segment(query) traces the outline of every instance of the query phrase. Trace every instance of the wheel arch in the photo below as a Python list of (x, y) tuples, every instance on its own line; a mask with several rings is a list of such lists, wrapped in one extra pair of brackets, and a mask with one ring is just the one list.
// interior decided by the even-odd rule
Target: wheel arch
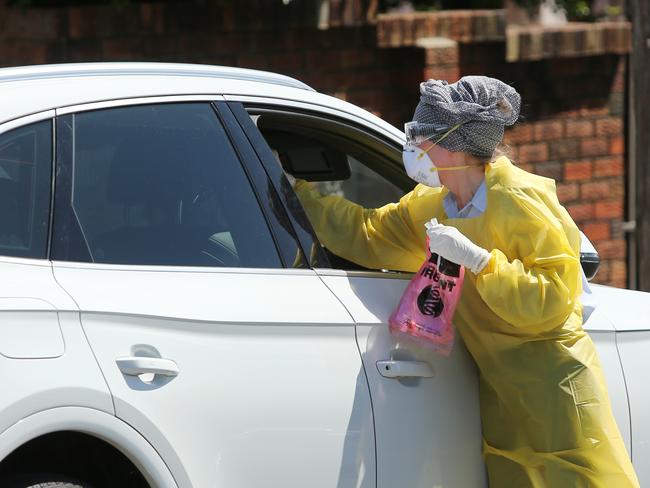
[(151, 444), (139, 433), (120, 419), (101, 411), (84, 407), (58, 407), (33, 414), (17, 422), (0, 434), (0, 466), (14, 452), (43, 436), (66, 433), (76, 433), (96, 439), (125, 456), (135, 467), (151, 487), (182, 488), (191, 486), (185, 472), (172, 473), (165, 462)]

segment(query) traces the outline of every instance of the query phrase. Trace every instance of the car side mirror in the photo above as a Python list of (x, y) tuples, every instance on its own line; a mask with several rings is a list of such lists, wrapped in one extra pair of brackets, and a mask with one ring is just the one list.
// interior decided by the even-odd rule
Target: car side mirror
[(580, 260), (582, 268), (587, 279), (589, 281), (595, 277), (599, 268), (600, 262), (600, 258), (594, 246), (584, 234), (580, 231), (581, 239)]

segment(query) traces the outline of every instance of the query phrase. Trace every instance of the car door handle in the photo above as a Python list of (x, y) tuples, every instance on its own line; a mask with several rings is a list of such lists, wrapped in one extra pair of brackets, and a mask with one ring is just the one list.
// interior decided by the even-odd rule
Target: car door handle
[(179, 372), (177, 364), (173, 361), (168, 359), (152, 357), (121, 357), (116, 359), (117, 366), (124, 375), (135, 376), (150, 373), (172, 377), (178, 376)]
[(416, 377), (434, 377), (434, 372), (432, 368), (427, 362), (421, 361), (410, 361), (388, 360), (384, 360), (382, 361), (377, 361), (376, 365), (379, 372), (382, 376), (389, 378)]

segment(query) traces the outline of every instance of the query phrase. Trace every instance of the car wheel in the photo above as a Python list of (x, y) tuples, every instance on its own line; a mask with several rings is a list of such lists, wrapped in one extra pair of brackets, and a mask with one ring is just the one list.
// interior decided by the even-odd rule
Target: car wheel
[(0, 480), (0, 486), (3, 488), (93, 488), (91, 485), (81, 481), (76, 481), (70, 480), (65, 477), (52, 475), (38, 476), (33, 476), (29, 475), (27, 476), (14, 477), (4, 480)]

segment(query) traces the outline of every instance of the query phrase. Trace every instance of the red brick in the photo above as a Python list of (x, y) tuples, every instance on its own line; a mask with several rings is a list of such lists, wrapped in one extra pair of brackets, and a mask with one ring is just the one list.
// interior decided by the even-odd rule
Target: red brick
[(595, 207), (595, 214), (596, 218), (611, 218), (622, 219), (624, 215), (623, 201), (617, 200), (615, 201), (604, 201), (596, 202)]
[(567, 206), (567, 210), (573, 219), (573, 220), (577, 222), (581, 222), (587, 220), (592, 219), (594, 215), (595, 205), (592, 203), (580, 203)]
[(553, 141), (549, 143), (550, 151), (550, 159), (554, 160), (558, 160), (575, 158), (579, 157), (579, 144), (577, 139), (566, 139), (560, 140)]
[(457, 81), (460, 76), (460, 71), (458, 66), (449, 67), (445, 67), (437, 68), (428, 67), (424, 69), (424, 75), (425, 79), (445, 80), (451, 83)]
[(18, 8), (8, 8), (0, 13), (5, 15), (2, 24), (2, 35), (4, 39), (17, 38), (35, 40), (56, 40), (59, 34), (59, 27), (58, 10), (54, 9), (38, 9), (38, 10)]
[(615, 137), (611, 139), (609, 148), (610, 154), (616, 155), (620, 155), (624, 154), (625, 148), (625, 141), (623, 137)]
[(459, 51), (458, 47), (447, 47), (445, 48), (433, 48), (425, 49), (425, 62), (427, 66), (456, 65), (459, 61)]
[(595, 121), (596, 133), (597, 136), (615, 135), (615, 136), (622, 135), (623, 131), (623, 121), (621, 118), (609, 117), (610, 118), (599, 119)]
[(622, 176), (624, 173), (624, 161), (622, 156), (615, 156), (608, 158), (602, 158), (595, 161), (594, 174), (595, 177), (608, 176)]
[(625, 261), (621, 260), (612, 260), (611, 263), (610, 277), (609, 281), (611, 285), (617, 287), (621, 288), (625, 288), (627, 284), (627, 267)]
[(97, 29), (96, 9), (89, 7), (76, 7), (68, 9), (68, 28), (69, 36), (73, 39), (77, 39), (85, 37), (95, 37)]
[(596, 100), (589, 102), (587, 102), (584, 106), (580, 108), (579, 113), (580, 116), (604, 116), (609, 115), (610, 111), (610, 107), (608, 102), (608, 98), (603, 100)]
[(532, 142), (534, 138), (533, 129), (534, 128), (533, 124), (527, 123), (518, 123), (513, 128), (506, 130), (504, 139), (507, 143), (512, 144), (519, 144)]
[(561, 181), (563, 178), (563, 165), (559, 162), (543, 162), (541, 163), (536, 163), (534, 166), (534, 172), (539, 175), (552, 179), (556, 181)]
[[(624, 259), (626, 254), (626, 241), (623, 239), (618, 239), (614, 240), (605, 240), (595, 245), (601, 259)], [(583, 232), (589, 237), (589, 235), (583, 228)]]
[(534, 136), (536, 141), (545, 141), (554, 139), (558, 139), (563, 137), (564, 128), (561, 120), (554, 120), (552, 121), (539, 122), (534, 125)]
[(521, 163), (517, 162), (517, 166), (521, 169), (525, 171), (530, 173), (534, 173), (534, 167), (532, 164), (528, 163)]
[[(343, 50), (340, 54), (341, 58), (341, 67), (346, 68), (372, 67), (376, 64), (375, 51), (368, 49), (349, 49)], [(300, 55), (300, 50), (296, 50), (291, 54)]]
[(593, 135), (594, 131), (594, 126), (592, 121), (586, 120), (566, 120), (566, 137), (588, 137)]
[(592, 177), (592, 163), (589, 161), (574, 161), (565, 163), (564, 168), (564, 179), (567, 181), (571, 181), (590, 180)]
[(301, 70), (303, 66), (303, 59), (302, 54), (298, 51), (292, 53), (288, 52), (273, 55), (271, 58), (271, 62), (274, 70), (285, 73), (291, 71), (295, 72)]
[(597, 200), (601, 199), (612, 198), (612, 184), (608, 181), (600, 181), (596, 182), (589, 182), (581, 184), (581, 198), (584, 200)]
[[(599, 222), (595, 223), (584, 224), (581, 229), (589, 239), (591, 241), (595, 243), (596, 242), (604, 241), (610, 238), (610, 227), (609, 223)], [(601, 252), (598, 246), (596, 247), (600, 254)]]
[(579, 195), (579, 185), (576, 183), (557, 183), (557, 191), (558, 199), (563, 203), (572, 201), (577, 199)]
[(102, 50), (104, 59), (109, 60), (134, 60), (141, 59), (143, 54), (143, 46), (140, 39), (125, 38), (121, 39), (116, 39), (104, 40), (102, 43)]
[(625, 72), (617, 72), (611, 84), (610, 89), (612, 93), (623, 93), (626, 87), (625, 78)]
[(548, 146), (546, 143), (536, 143), (532, 144), (524, 144), (519, 147), (519, 159), (523, 162), (530, 163), (547, 161), (549, 157)]
[(603, 155), (607, 155), (609, 151), (607, 140), (603, 138), (587, 138), (580, 141), (580, 153), (582, 157), (597, 156)]

